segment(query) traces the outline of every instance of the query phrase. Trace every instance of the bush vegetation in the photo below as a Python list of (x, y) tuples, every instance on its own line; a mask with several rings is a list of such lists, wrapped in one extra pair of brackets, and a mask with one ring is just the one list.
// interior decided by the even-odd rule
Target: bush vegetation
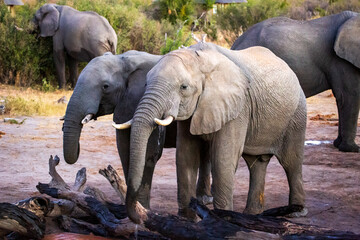
[(66, 109), (66, 104), (62, 102), (58, 103), (59, 99), (65, 96), (66, 99), (69, 100), (72, 93), (71, 91), (67, 91), (59, 90), (48, 92), (50, 91), (45, 92), (40, 88), (38, 89), (18, 87), (13, 86), (9, 85), (0, 84), (0, 105), (5, 105), (5, 116), (11, 117), (16, 116), (31, 116), (35, 115), (40, 116), (64, 116)]
[[(230, 46), (236, 38), (252, 25), (258, 22), (274, 16), (287, 16), (297, 19), (308, 19), (336, 13), (345, 10), (360, 11), (360, 0), (249, 0), (245, 3), (230, 5), (224, 8), (218, 7), (216, 14), (212, 14), (212, 7), (215, 0), (120, 0), (50, 0), (59, 4), (65, 4), (82, 11), (86, 10), (95, 11), (107, 18), (117, 33), (118, 39), (117, 53), (121, 53), (133, 49), (158, 54), (163, 54), (183, 46), (187, 46), (194, 43), (190, 34), (193, 30), (200, 33), (207, 33), (208, 39), (222, 45)], [(43, 0), (37, 1), (33, 0), (20, 7), (16, 7), (16, 17), (12, 18), (4, 2), (0, 0), (0, 83), (27, 87), (32, 86), (44, 91), (55, 91), (57, 84), (52, 55), (52, 38), (39, 38), (35, 35), (28, 33), (31, 29), (30, 21), (38, 7), (49, 1)]]

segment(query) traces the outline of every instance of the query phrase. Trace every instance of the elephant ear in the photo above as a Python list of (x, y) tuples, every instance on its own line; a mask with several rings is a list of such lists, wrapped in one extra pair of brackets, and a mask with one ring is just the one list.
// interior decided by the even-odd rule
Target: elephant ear
[(141, 52), (133, 50), (132, 50), (123, 54), (121, 58), (125, 64), (125, 70), (129, 75), (135, 71), (141, 69), (147, 71), (151, 69), (160, 58), (161, 56), (149, 54), (145, 52)]
[(211, 71), (204, 72), (205, 79), (203, 87), (203, 91), (199, 98), (197, 106), (191, 120), (190, 132), (194, 135), (199, 135), (212, 133), (219, 130), (228, 122), (238, 117), (243, 110), (245, 105), (245, 101), (248, 84), (248, 80), (239, 67), (232, 61), (223, 55), (219, 54), (208, 56), (203, 56), (206, 54), (196, 51), (197, 55), (201, 58), (207, 58), (207, 63), (203, 64)]
[(42, 7), (41, 6), (41, 11), (42, 17), (40, 25), (40, 33), (41, 37), (45, 37), (54, 36), (59, 27), (59, 20), (60, 14), (53, 4), (47, 4)]
[(353, 64), (358, 68), (360, 68), (360, 16), (356, 16), (358, 17), (353, 17), (348, 20), (339, 28), (335, 42), (334, 49), (337, 55)]

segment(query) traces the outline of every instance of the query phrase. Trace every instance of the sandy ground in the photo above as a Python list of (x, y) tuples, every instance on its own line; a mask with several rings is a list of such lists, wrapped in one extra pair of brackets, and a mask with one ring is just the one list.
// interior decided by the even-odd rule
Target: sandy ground
[[(104, 177), (98, 174), (98, 170), (110, 164), (122, 174), (121, 164), (117, 152), (115, 142), (115, 131), (111, 126), (111, 116), (104, 117), (95, 122), (91, 122), (84, 127), (81, 138), (81, 150), (80, 157), (77, 163), (73, 165), (68, 165), (64, 162), (62, 154), (62, 124), (57, 117), (18, 117), (22, 119), (26, 118), (25, 122), (21, 125), (5, 123), (0, 115), (0, 131), (6, 133), (0, 137), (0, 202), (9, 202), (13, 203), (32, 196), (39, 195), (35, 187), (38, 182), (46, 183), (50, 181), (50, 177), (48, 173), (48, 160), (50, 155), (57, 155), (62, 159), (57, 169), (61, 176), (69, 183), (73, 182), (77, 171), (83, 167), (87, 167), (88, 184), (102, 189), (113, 201), (117, 201), (116, 193)], [(305, 147), (305, 156), (303, 169), (304, 185), (306, 193), (306, 202), (309, 212), (308, 217), (292, 219), (297, 222), (316, 225), (337, 230), (346, 230), (360, 234), (360, 153), (342, 153), (332, 146), (332, 141), (337, 137), (337, 111), (334, 99), (328, 91), (308, 99), (308, 125), (306, 139), (324, 141), (319, 145), (309, 145)], [(176, 192), (175, 149), (165, 149), (162, 157), (157, 164), (153, 184), (151, 204), (153, 211), (177, 213)], [(269, 164), (266, 180), (266, 209), (286, 205), (288, 198), (288, 189), (286, 177), (282, 168), (274, 157)], [(249, 175), (245, 163), (241, 158), (236, 176), (236, 188), (234, 194), (234, 210), (241, 212), (245, 206), (248, 188), (248, 181)], [(334, 120), (330, 121), (319, 120), (319, 114)], [(360, 127), (358, 127), (356, 141), (360, 145)]]

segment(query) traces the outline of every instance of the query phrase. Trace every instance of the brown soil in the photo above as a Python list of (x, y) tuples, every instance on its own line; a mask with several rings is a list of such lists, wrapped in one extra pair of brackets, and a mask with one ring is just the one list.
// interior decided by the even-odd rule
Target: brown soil
[[(57, 169), (60, 175), (69, 183), (73, 182), (77, 171), (83, 167), (87, 167), (88, 184), (102, 189), (113, 201), (117, 201), (116, 193), (104, 177), (98, 174), (98, 170), (110, 164), (122, 174), (121, 164), (117, 152), (115, 142), (115, 131), (111, 126), (111, 117), (104, 117), (95, 122), (91, 122), (84, 127), (81, 138), (81, 152), (77, 164), (69, 165), (63, 161), (62, 152), (62, 122), (58, 121), (59, 117), (18, 117), (22, 119), (26, 118), (25, 122), (20, 125), (6, 123), (0, 118), (0, 129), (2, 137), (0, 141), (0, 202), (15, 202), (39, 194), (35, 187), (38, 182), (46, 183), (50, 181), (50, 177), (48, 173), (48, 160), (50, 155), (58, 155), (62, 160)], [(303, 169), (304, 185), (306, 192), (306, 202), (309, 212), (307, 217), (292, 219), (297, 222), (316, 225), (337, 230), (346, 230), (360, 234), (360, 153), (342, 153), (332, 146), (332, 141), (337, 137), (337, 128), (336, 124), (337, 114), (335, 99), (328, 91), (308, 99), (308, 125), (306, 139), (324, 141), (319, 145), (306, 145), (305, 150), (305, 156)], [(156, 167), (153, 184), (151, 204), (153, 210), (160, 212), (167, 212), (176, 214), (177, 210), (175, 159), (175, 149), (165, 149), (163, 156), (159, 161)], [(271, 160), (267, 171), (265, 195), (266, 199), (266, 209), (286, 205), (288, 200), (288, 187), (286, 177), (282, 168), (275, 158)], [(245, 206), (248, 188), (248, 182), (249, 174), (245, 163), (241, 158), (236, 176), (236, 185), (234, 195), (234, 210), (241, 212)], [(356, 142), (360, 145), (360, 127), (358, 127)], [(48, 228), (48, 233), (52, 233), (56, 229)]]

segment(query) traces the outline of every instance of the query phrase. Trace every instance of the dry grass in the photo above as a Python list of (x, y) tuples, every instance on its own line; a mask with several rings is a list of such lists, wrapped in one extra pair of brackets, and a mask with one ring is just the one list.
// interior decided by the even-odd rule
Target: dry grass
[[(29, 88), (22, 88), (1, 84), (0, 85), (0, 101), (5, 99), (5, 115), (10, 117), (17, 116), (63, 116), (65, 113), (67, 105), (66, 103), (58, 103), (57, 101), (64, 96), (65, 96), (68, 101), (73, 91), (67, 91), (57, 90), (53, 92), (44, 92), (36, 90)], [(1, 106), (4, 103), (0, 103)]]

